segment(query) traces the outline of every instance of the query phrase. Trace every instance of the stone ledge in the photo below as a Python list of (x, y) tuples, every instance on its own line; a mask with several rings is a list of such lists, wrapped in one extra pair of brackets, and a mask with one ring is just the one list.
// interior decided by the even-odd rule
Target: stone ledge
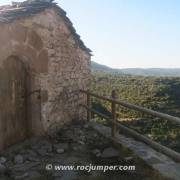
[(152, 167), (153, 169), (157, 171), (163, 176), (166, 178), (174, 179), (175, 180), (179, 180), (180, 178), (180, 163), (177, 163), (167, 156), (153, 149), (149, 146), (144, 143), (137, 141), (134, 139), (130, 137), (127, 137), (121, 134), (116, 134), (116, 137), (114, 138), (111, 137), (111, 128), (98, 124), (94, 122), (91, 122), (90, 125), (92, 128), (105, 137), (111, 140), (118, 145), (122, 146), (122, 147), (126, 148), (131, 151), (137, 156), (142, 159), (145, 163)]

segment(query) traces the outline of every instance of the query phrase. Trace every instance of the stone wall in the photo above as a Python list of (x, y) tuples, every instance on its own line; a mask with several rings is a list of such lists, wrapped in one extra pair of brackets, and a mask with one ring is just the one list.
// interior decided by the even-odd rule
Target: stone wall
[[(3, 62), (10, 56), (17, 56), (26, 66), (28, 77), (27, 88), (28, 86), (28, 123), (31, 134), (42, 134), (72, 121), (78, 120), (82, 120), (86, 118), (86, 112), (78, 106), (81, 103), (85, 103), (86, 99), (83, 95), (79, 93), (78, 89), (87, 89), (90, 82), (90, 54), (78, 46), (78, 45), (73, 35), (64, 21), (63, 17), (60, 16), (57, 8), (53, 7), (45, 10), (42, 12), (33, 16), (23, 18), (23, 17), (10, 23), (4, 24), (5, 23), (0, 24), (0, 38), (1, 42), (0, 47), (0, 68), (3, 68)], [(41, 98), (38, 92), (31, 93), (32, 91), (40, 89)], [(1, 123), (4, 119), (0, 119)]]
[(37, 75), (37, 84), (39, 84), (43, 94), (48, 97), (42, 97), (43, 101), (42, 104), (42, 118), (45, 131), (49, 128), (53, 127), (53, 128), (60, 125), (76, 119), (82, 119), (85, 112), (79, 112), (79, 104), (85, 101), (84, 97), (77, 91), (80, 89), (86, 89), (90, 81), (90, 55), (84, 51), (77, 47), (76, 43), (71, 33), (65, 24), (63, 18), (59, 16), (57, 11), (54, 7), (53, 9), (48, 9), (41, 13), (31, 18), (22, 21), (23, 25), (31, 28), (39, 34), (43, 42), (44, 49), (46, 49), (48, 54), (48, 72)]

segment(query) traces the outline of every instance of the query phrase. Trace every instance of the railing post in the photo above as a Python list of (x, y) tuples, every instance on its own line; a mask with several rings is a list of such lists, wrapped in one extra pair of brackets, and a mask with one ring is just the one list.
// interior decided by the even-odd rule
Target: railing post
[[(111, 133), (112, 137), (115, 137), (116, 132), (117, 128), (115, 123), (116, 121), (116, 103), (112, 101), (111, 108), (112, 117), (111, 117), (113, 121), (112, 126)], [(112, 99), (117, 99), (116, 92), (115, 90), (112, 90), (112, 94), (111, 95)]]
[[(91, 96), (88, 92), (87, 94), (87, 107), (90, 108), (91, 108)], [(87, 108), (87, 121), (89, 122), (91, 119), (91, 110), (90, 112)]]

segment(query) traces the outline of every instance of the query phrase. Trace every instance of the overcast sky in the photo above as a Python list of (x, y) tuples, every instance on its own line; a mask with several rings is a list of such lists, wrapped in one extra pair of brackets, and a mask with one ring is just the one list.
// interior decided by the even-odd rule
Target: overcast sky
[[(77, 31), (81, 36), (82, 39), (89, 48), (93, 50), (93, 55), (92, 60), (115, 68), (138, 67), (180, 67), (180, 1), (178, 0), (61, 0), (57, 0), (62, 8), (66, 11), (68, 16), (72, 21)], [(8, 0), (1, 0), (0, 4), (6, 4), (12, 2)]]

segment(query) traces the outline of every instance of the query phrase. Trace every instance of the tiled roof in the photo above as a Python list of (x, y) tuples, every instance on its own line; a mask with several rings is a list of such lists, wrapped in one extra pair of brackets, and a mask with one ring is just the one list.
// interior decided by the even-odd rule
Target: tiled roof
[(51, 7), (57, 8), (60, 16), (63, 17), (64, 20), (69, 29), (73, 35), (76, 42), (79, 46), (81, 48), (90, 54), (91, 54), (91, 50), (85, 46), (83, 42), (80, 38), (80, 37), (76, 32), (75, 28), (74, 28), (72, 23), (68, 17), (66, 16), (66, 12), (55, 3), (54, 4), (53, 0), (26, 0), (28, 1), (20, 2), (12, 2), (12, 5), (2, 6), (0, 6), (0, 23), (9, 23), (21, 17), (26, 17), (34, 15), (39, 13), (43, 11), (48, 8), (53, 8)]

